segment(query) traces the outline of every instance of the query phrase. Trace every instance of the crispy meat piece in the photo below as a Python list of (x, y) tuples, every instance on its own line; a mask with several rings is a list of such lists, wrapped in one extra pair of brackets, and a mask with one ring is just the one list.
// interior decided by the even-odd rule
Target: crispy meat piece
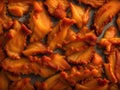
[(111, 64), (107, 63), (109, 64), (104, 64), (105, 69), (105, 73), (107, 77), (111, 82), (116, 83), (117, 81), (117, 80), (113, 71)]
[(83, 27), (75, 36), (74, 34), (74, 40), (66, 42), (63, 46), (63, 48), (65, 51), (65, 55), (68, 56), (76, 52), (83, 51), (90, 46), (94, 46), (95, 45), (97, 41), (97, 37), (94, 32), (89, 30), (87, 27)]
[(32, 34), (30, 40), (32, 42), (38, 41), (42, 39), (47, 35), (45, 34), (48, 34), (51, 30), (52, 23), (50, 18), (48, 14), (47, 13), (47, 12), (44, 7), (42, 2), (34, 2), (34, 7), (30, 17), (29, 24), (30, 30), (31, 28)]
[(72, 88), (68, 85), (70, 84), (68, 84), (63, 80), (62, 79), (60, 74), (57, 74), (51, 77), (46, 80), (45, 80), (44, 84), (46, 85), (46, 89), (44, 90), (72, 90)]
[(41, 57), (43, 58), (33, 57), (31, 56), (29, 61), (27, 58), (22, 58), (18, 60), (14, 60), (7, 58), (2, 62), (2, 67), (6, 70), (10, 72), (12, 72), (16, 74), (30, 74), (32, 73), (36, 75), (38, 74), (39, 75), (42, 77), (48, 77), (59, 71), (68, 70), (72, 67), (66, 62), (66, 61), (63, 56), (59, 55), (60, 54), (56, 54), (49, 57), (45, 56)]
[(43, 44), (39, 42), (34, 42), (29, 44), (28, 44), (26, 48), (22, 53), (26, 56), (29, 56), (38, 54), (42, 54), (47, 53), (52, 51), (48, 50), (50, 49), (48, 48)]
[(120, 8), (120, 1), (109, 1), (109, 2), (105, 4), (100, 8), (98, 10), (95, 15), (94, 20), (94, 25), (97, 35), (100, 35), (102, 32), (105, 25), (109, 23), (112, 19), (120, 10), (119, 6)]
[(20, 80), (19, 80), (12, 83), (10, 86), (9, 90), (35, 90), (33, 86), (30, 82), (30, 78), (25, 78)]
[(86, 9), (80, 6), (78, 6), (74, 4), (70, 3), (71, 15), (69, 16), (77, 22), (75, 23), (79, 29), (80, 28), (81, 28), (87, 24), (89, 19), (90, 9), (91, 8), (88, 8), (85, 10)]
[[(106, 79), (98, 78), (99, 79), (94, 79), (87, 82), (83, 84), (76, 84), (75, 89), (76, 90), (97, 90), (95, 89), (100, 90), (108, 90), (109, 87), (108, 82)], [(98, 84), (101, 83), (102, 83), (102, 85)]]
[(76, 38), (76, 33), (72, 30), (74, 29), (69, 29), (66, 37), (64, 41), (65, 44), (67, 44), (75, 40), (76, 40), (77, 36)]
[(53, 27), (52, 31), (48, 34), (48, 39), (47, 37), (48, 41), (47, 42), (50, 49), (53, 50), (57, 48), (58, 47), (62, 47), (63, 42), (64, 44), (65, 39), (67, 36), (67, 34), (71, 25), (75, 23), (75, 21), (73, 19), (65, 18), (63, 19), (54, 27)]
[(65, 52), (66, 50), (65, 55), (68, 56), (75, 53), (80, 51), (84, 51), (85, 49), (89, 47), (89, 45), (88, 45), (84, 42), (83, 42), (80, 40), (75, 40), (65, 45), (64, 44), (64, 48)]
[(11, 30), (9, 31), (7, 36), (9, 40), (7, 42), (5, 46), (5, 51), (6, 49), (7, 55), (11, 58), (16, 59), (20, 59), (20, 56), (26, 44), (26, 40), (27, 36), (28, 35), (32, 32), (31, 31), (27, 29), (27, 28), (24, 24), (20, 24), (20, 22), (19, 22), (16, 20), (15, 19), (13, 29), (9, 29)]
[(53, 54), (49, 57), (53, 60), (51, 62), (56, 65), (57, 65), (58, 70), (62, 70), (60, 71), (64, 70), (69, 69), (72, 67), (66, 62), (65, 58), (66, 57), (59, 54)]
[(84, 4), (92, 6), (93, 8), (97, 8), (103, 5), (105, 5), (103, 4), (107, 1), (105, 0), (77, 0), (81, 3), (85, 3)]
[(3, 33), (3, 29), (9, 29), (12, 25), (13, 24), (12, 20), (7, 14), (7, 12), (5, 0), (0, 0), (0, 34)]
[(106, 31), (104, 35), (105, 36), (103, 37), (107, 39), (112, 38), (117, 36), (117, 28), (114, 26), (110, 26)]
[(12, 15), (16, 16), (21, 17), (25, 14), (27, 13), (30, 8), (31, 4), (32, 6), (33, 1), (36, 1), (34, 0), (8, 0), (8, 7), (7, 5), (9, 13)]
[(119, 38), (115, 37), (117, 36), (117, 31), (116, 27), (112, 26), (108, 28), (105, 33), (103, 38), (98, 42), (99, 46), (104, 48), (105, 49), (104, 52), (106, 54), (110, 53), (112, 51), (113, 45), (119, 45), (120, 41)]
[(73, 68), (69, 71), (65, 72), (66, 71), (61, 72), (61, 75), (64, 80), (69, 84), (72, 86), (75, 86), (78, 82), (82, 82), (81, 83), (88, 80), (91, 80), (92, 78), (99, 77), (99, 73), (98, 69), (92, 68), (88, 67), (90, 68), (85, 68), (81, 67), (77, 68), (78, 67), (71, 67)]
[(118, 81), (119, 83), (120, 81), (120, 69), (119, 64), (120, 66), (120, 51), (118, 49), (116, 52), (116, 62), (114, 70), (115, 71), (115, 75)]
[(102, 56), (97, 53), (95, 53), (93, 58), (92, 62), (94, 65), (98, 65), (103, 64), (103, 61)]
[(78, 64), (87, 64), (92, 60), (90, 59), (94, 56), (95, 52), (94, 46), (93, 48), (92, 46), (80, 52), (74, 53), (71, 55), (67, 57), (68, 62)]
[(105, 71), (105, 73), (108, 79), (113, 83), (119, 82), (118, 81), (116, 77), (116, 72), (117, 60), (119, 62), (117, 59), (117, 51), (115, 48), (107, 57), (107, 63), (104, 63)]
[(8, 90), (8, 86), (10, 85), (8, 85), (9, 83), (9, 82), (6, 76), (5, 75), (4, 71), (0, 71), (0, 81), (1, 79), (0, 86), (0, 90)]
[(68, 7), (69, 7), (69, 3), (68, 0), (46, 0), (45, 3), (45, 4), (48, 8), (48, 10), (51, 15), (61, 19), (66, 17), (66, 12), (65, 12)]

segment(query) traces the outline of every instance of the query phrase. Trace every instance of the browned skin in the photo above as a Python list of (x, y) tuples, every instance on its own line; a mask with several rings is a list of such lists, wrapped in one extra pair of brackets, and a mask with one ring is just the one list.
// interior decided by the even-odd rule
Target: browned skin
[(87, 5), (89, 5), (93, 7), (93, 8), (97, 8), (101, 6), (105, 3), (106, 0), (78, 0), (81, 4), (81, 2)]
[(108, 24), (110, 21), (111, 23), (111, 21), (116, 14), (120, 11), (120, 7), (119, 9), (120, 5), (120, 1), (110, 1), (104, 5), (97, 10), (94, 18), (94, 24), (95, 30), (98, 36), (99, 35), (102, 33), (102, 32), (106, 24)]
[(8, 0), (8, 5), (7, 5), (9, 13), (12, 15), (19, 17), (21, 17), (25, 14), (28, 13), (28, 12), (30, 8), (30, 7), (35, 0), (25, 0), (27, 1), (21, 0)]
[[(118, 0), (76, 0), (76, 3), (71, 2), (75, 0), (12, 0), (0, 0), (0, 90), (119, 90), (120, 80), (120, 42), (119, 29), (118, 31), (119, 25), (119, 15), (117, 15), (120, 10), (120, 1)], [(103, 29), (116, 15), (118, 16), (117, 21), (118, 27), (114, 26), (110, 26), (105, 32), (103, 37), (99, 40), (98, 36), (102, 33)], [(96, 11), (93, 17), (93, 22), (90, 27), (86, 27), (89, 25), (85, 25), (88, 23), (90, 15), (89, 15), (94, 8)], [(103, 51), (102, 55), (95, 50), (98, 48)], [(37, 79), (36, 76), (45, 80)], [(85, 7), (82, 7), (81, 3), (85, 5)], [(23, 21), (18, 17), (22, 17)], [(37, 80), (32, 78), (34, 76)], [(14, 17), (10, 15), (18, 16)], [(77, 4), (78, 1), (81, 2)], [(105, 57), (104, 59), (103, 54)]]
[(69, 6), (69, 4), (68, 0), (46, 0), (45, 3), (45, 4), (48, 8), (48, 11), (51, 15), (61, 19), (66, 17), (66, 10)]

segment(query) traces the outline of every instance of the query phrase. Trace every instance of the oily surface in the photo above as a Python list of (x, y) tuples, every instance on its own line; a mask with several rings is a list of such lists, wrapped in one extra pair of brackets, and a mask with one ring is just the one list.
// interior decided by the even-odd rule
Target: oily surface
[[(120, 30), (120, 14), (119, 16), (120, 8), (120, 0), (0, 0), (0, 80), (3, 82), (0, 82), (0, 90), (97, 90), (119, 90), (120, 86), (120, 38), (119, 34)], [(113, 24), (108, 24), (112, 21)]]

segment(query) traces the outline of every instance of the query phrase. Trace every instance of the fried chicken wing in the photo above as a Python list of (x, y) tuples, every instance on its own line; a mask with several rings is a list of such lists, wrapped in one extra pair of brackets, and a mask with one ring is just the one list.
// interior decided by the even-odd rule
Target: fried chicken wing
[(93, 7), (93, 8), (97, 8), (103, 6), (101, 5), (105, 5), (103, 4), (107, 1), (105, 0), (78, 0), (81, 4), (81, 2), (87, 5), (89, 5)]
[(81, 28), (87, 24), (90, 16), (89, 17), (90, 12), (90, 8), (88, 8), (85, 10), (86, 9), (80, 6), (78, 6), (74, 4), (70, 3), (71, 15), (69, 16), (77, 22), (75, 23), (79, 29), (80, 28)]
[(13, 82), (10, 86), (9, 90), (35, 90), (33, 86), (30, 82), (30, 78), (26, 78), (22, 79), (18, 81)]
[(5, 51), (6, 49), (7, 55), (11, 58), (16, 59), (20, 59), (20, 56), (26, 44), (26, 40), (27, 36), (28, 35), (32, 32), (28, 29), (27, 28), (24, 24), (20, 24), (20, 22), (19, 22), (16, 20), (15, 19), (13, 29), (9, 29), (11, 30), (9, 31), (7, 36), (9, 39), (6, 44), (5, 47)]
[(30, 43), (29, 46), (28, 44), (25, 50), (22, 51), (24, 52), (22, 52), (25, 56), (29, 56), (38, 54), (42, 54), (46, 53), (51, 52), (45, 45), (39, 42), (32, 42), (34, 43)]
[(48, 10), (51, 15), (61, 19), (66, 17), (66, 12), (65, 12), (68, 7), (69, 7), (69, 3), (68, 0), (46, 0), (45, 3), (45, 4), (48, 8)]
[(48, 41), (47, 42), (50, 49), (53, 50), (57, 48), (58, 47), (62, 47), (63, 42), (64, 44), (65, 39), (67, 36), (67, 34), (71, 25), (75, 23), (75, 21), (73, 19), (65, 18), (63, 19), (54, 27), (53, 27), (52, 31), (48, 34)]
[(104, 26), (110, 22), (111, 22), (111, 21), (116, 14), (120, 11), (120, 7), (119, 9), (120, 5), (120, 1), (109, 1), (109, 2), (105, 4), (100, 8), (98, 10), (95, 15), (94, 20), (94, 25), (97, 35), (100, 35), (102, 33)]
[(7, 5), (9, 13), (12, 15), (16, 16), (21, 17), (29, 11), (30, 7), (31, 6), (32, 6), (33, 1), (36, 1), (34, 0), (8, 0), (8, 7)]
[(48, 14), (47, 13), (47, 12), (44, 7), (42, 2), (34, 2), (34, 7), (29, 20), (29, 28), (31, 29), (32, 33), (30, 40), (32, 42), (38, 41), (42, 39), (47, 35), (45, 34), (48, 34), (51, 30), (52, 23), (50, 18)]

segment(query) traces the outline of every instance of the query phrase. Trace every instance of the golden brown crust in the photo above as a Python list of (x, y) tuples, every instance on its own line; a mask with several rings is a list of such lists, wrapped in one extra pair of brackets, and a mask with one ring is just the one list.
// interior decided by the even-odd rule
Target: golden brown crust
[(120, 8), (120, 2), (118, 1), (110, 1), (104, 5), (100, 8), (98, 10), (95, 15), (94, 20), (94, 25), (97, 35), (100, 35), (102, 32), (105, 25), (109, 23), (112, 19), (120, 10), (119, 6)]
[[(7, 55), (11, 58), (16, 59), (20, 59), (20, 54), (21, 56), (22, 51), (24, 48), (26, 44), (26, 40), (27, 36), (28, 35), (32, 32), (31, 31), (27, 29), (25, 25), (20, 24), (20, 22), (19, 22), (16, 20), (15, 19), (13, 29), (10, 29), (7, 36), (9, 39), (6, 44), (5, 47), (5, 51), (6, 49)], [(19, 43), (16, 43), (17, 42)]]
[(93, 7), (93, 8), (97, 8), (103, 5), (106, 1), (107, 0), (78, 0), (81, 4), (81, 2), (87, 5), (89, 5)]
[[(89, 81), (84, 84), (76, 84), (75, 90), (95, 90), (93, 89), (102, 90), (108, 90), (109, 86), (108, 85), (108, 81), (104, 79), (98, 78), (99, 79), (94, 79)], [(99, 85), (99, 83), (105, 83), (103, 85)]]
[(32, 6), (33, 1), (36, 1), (34, 0), (26, 0), (28, 1), (20, 0), (15, 1), (17, 0), (8, 0), (8, 5), (7, 5), (9, 13), (12, 15), (19, 17), (21, 17), (29, 11), (31, 4)]
[(64, 44), (65, 39), (67, 36), (68, 31), (71, 25), (75, 23), (75, 21), (73, 19), (66, 18), (62, 19), (55, 27), (54, 26), (52, 30), (48, 35), (48, 41), (47, 42), (50, 49), (53, 50), (57, 48), (58, 47), (60, 47), (61, 49), (63, 42)]
[(29, 28), (31, 29), (32, 33), (30, 40), (32, 42), (38, 41), (42, 39), (47, 35), (45, 34), (48, 34), (51, 30), (52, 23), (50, 18), (47, 12), (44, 7), (42, 2), (34, 2), (34, 7), (30, 17), (29, 24)]
[(74, 4), (70, 3), (71, 14), (70, 18), (74, 19), (76, 21), (75, 25), (76, 24), (78, 28), (81, 28), (87, 24), (90, 16), (89, 17), (90, 12), (90, 8), (87, 8), (85, 11), (85, 8), (78, 6)]
[(26, 56), (30, 56), (38, 54), (50, 53), (52, 51), (48, 50), (50, 49), (48, 48), (43, 44), (39, 42), (35, 42), (28, 44), (25, 50), (24, 49), (22, 53)]
[(93, 56), (95, 52), (94, 47), (90, 47), (80, 52), (75, 53), (67, 57), (68, 61), (69, 62), (79, 64), (88, 64), (91, 60), (91, 59)]
[(45, 4), (48, 8), (49, 13), (54, 16), (61, 19), (66, 17), (66, 12), (65, 12), (68, 7), (69, 7), (69, 3), (68, 0), (46, 0), (45, 3)]
[(2, 62), (2, 65), (4, 69), (10, 72), (12, 72), (16, 74), (30, 74), (32, 73), (36, 75), (40, 75), (42, 77), (48, 77), (59, 71), (65, 70), (69, 70), (71, 67), (66, 61), (63, 56), (62, 56), (58, 54), (53, 54), (53, 55), (49, 57), (45, 56), (41, 57), (43, 58), (33, 57), (32, 56), (28, 58), (31, 60), (29, 60), (26, 58), (22, 58), (18, 60), (14, 60), (7, 58)]

